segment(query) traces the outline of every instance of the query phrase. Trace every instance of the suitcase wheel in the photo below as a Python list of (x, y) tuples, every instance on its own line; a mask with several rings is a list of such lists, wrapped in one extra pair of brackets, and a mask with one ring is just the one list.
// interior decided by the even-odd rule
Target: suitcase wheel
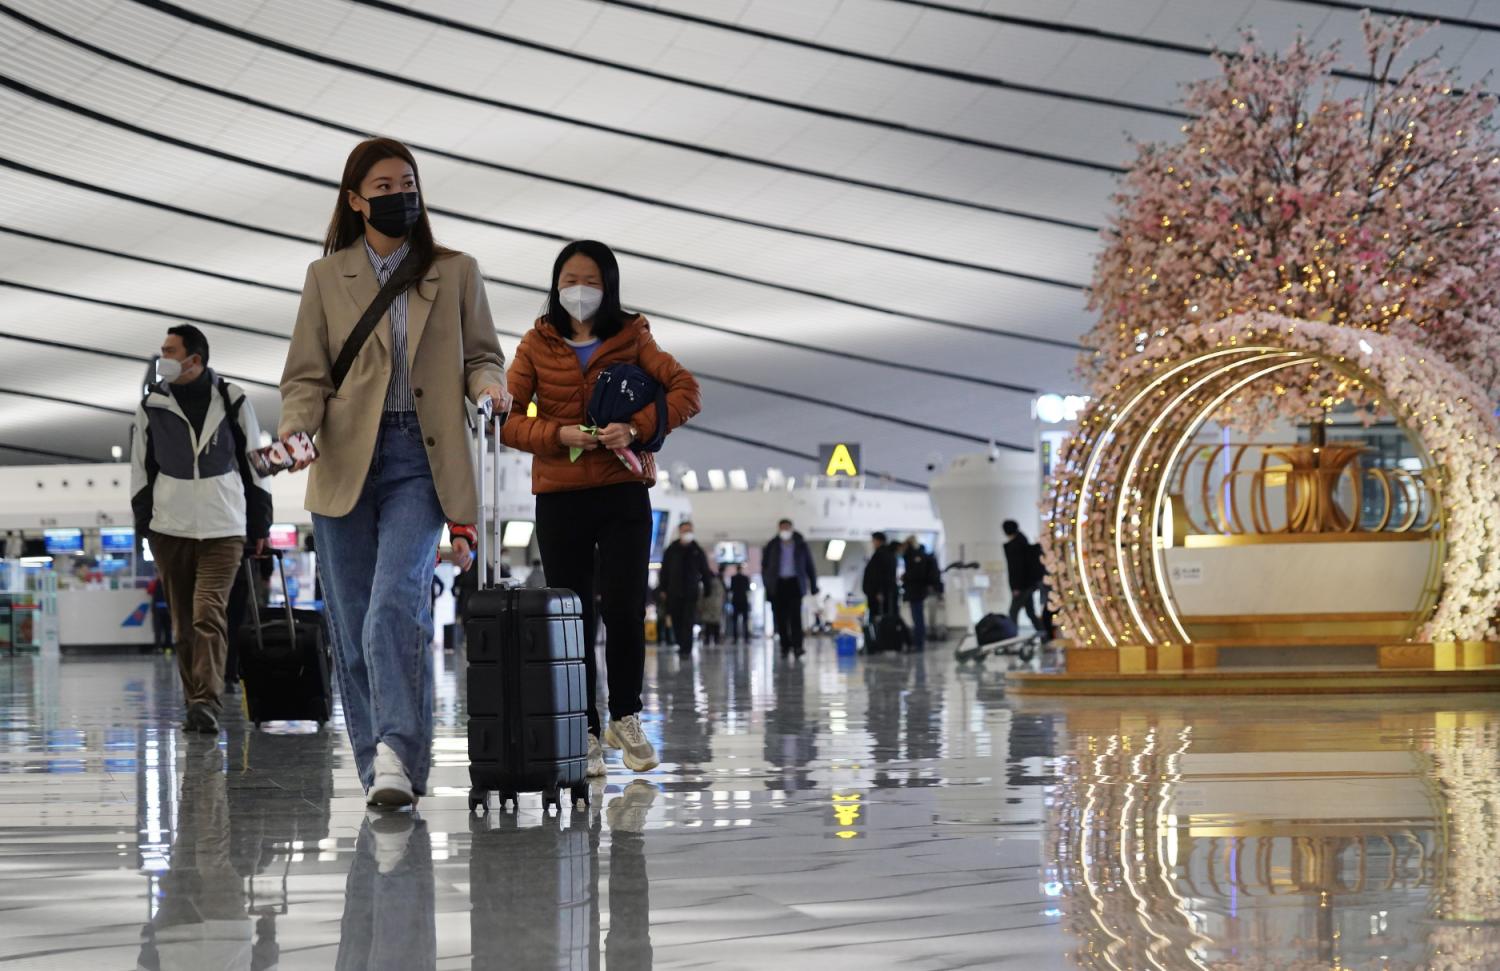
[(1036, 650), (1033, 645), (1028, 644), (1018, 650), (1018, 656), (1021, 661), (1026, 662), (1030, 662), (1035, 656)]
[(502, 812), (508, 811), (519, 812), (519, 804), (518, 793), (510, 791), (499, 793), (499, 807)]
[(489, 791), (481, 788), (471, 788), (469, 792), (468, 801), (468, 809), (471, 814), (480, 809), (481, 814), (487, 814), (489, 810)]
[(581, 802), (587, 808), (591, 803), (591, 791), (589, 785), (576, 785), (571, 788), (571, 799), (574, 806)]
[(551, 815), (552, 810), (556, 808), (559, 818), (561, 814), (561, 802), (559, 792), (556, 788), (543, 793), (543, 806), (544, 814)]

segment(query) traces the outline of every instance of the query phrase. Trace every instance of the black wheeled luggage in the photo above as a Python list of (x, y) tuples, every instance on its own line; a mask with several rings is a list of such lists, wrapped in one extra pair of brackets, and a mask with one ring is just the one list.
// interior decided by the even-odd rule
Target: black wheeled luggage
[(912, 643), (910, 629), (897, 613), (888, 613), (877, 617), (867, 633), (866, 640), (866, 654), (899, 653), (908, 649)]
[(234, 633), (238, 643), (240, 675), (250, 720), (258, 727), (267, 721), (312, 720), (323, 726), (331, 719), (332, 700), (329, 654), (322, 615), (318, 611), (294, 608), (288, 595), (284, 570), (278, 569), (283, 585), (285, 624), (263, 621), (254, 587), (253, 568), (243, 571), (250, 588), (247, 605), (249, 613), (248, 623)]
[[(468, 741), (471, 786), (469, 809), (488, 809), (490, 792), (498, 793), (502, 810), (523, 792), (541, 792), (545, 808), (561, 807), (560, 791), (567, 789), (573, 802), (587, 802), (587, 698), (582, 611), (578, 596), (564, 589), (522, 589), (496, 580), (489, 554), (497, 546), (498, 523), (480, 524), (478, 532), (478, 589), (469, 597), (465, 634), (467, 667)], [(479, 476), (484, 474), (488, 421), (481, 415), (477, 431)], [(499, 492), (497, 473), (490, 508), (497, 509)]]
[(1016, 624), (1009, 616), (1001, 614), (987, 614), (975, 625), (975, 633), (979, 646), (985, 646), (1018, 637), (1019, 632)]

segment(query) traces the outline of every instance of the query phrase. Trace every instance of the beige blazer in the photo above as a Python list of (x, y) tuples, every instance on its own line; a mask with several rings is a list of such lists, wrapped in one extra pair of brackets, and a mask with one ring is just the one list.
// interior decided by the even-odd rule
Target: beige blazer
[[(281, 382), (282, 406), (279, 437), (302, 431), (314, 435), (320, 456), (311, 468), (305, 504), (309, 512), (332, 517), (348, 515), (360, 497), (371, 464), (392, 369), (389, 313), (383, 318), (360, 351), (337, 395), (333, 394), (331, 367), (349, 334), (378, 291), (378, 281), (361, 241), (310, 264)], [(478, 265), (470, 255), (459, 253), (437, 259), (423, 280), (408, 292), (408, 362), (416, 407), (437, 492), (445, 515), (451, 522), (473, 524), (479, 516), (466, 398), (473, 402), (484, 387), (505, 384), (503, 361)]]

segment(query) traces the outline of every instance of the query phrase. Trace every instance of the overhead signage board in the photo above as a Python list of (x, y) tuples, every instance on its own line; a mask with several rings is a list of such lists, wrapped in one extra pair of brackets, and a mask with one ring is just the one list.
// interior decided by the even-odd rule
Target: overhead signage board
[(819, 445), (819, 462), (823, 475), (830, 478), (843, 475), (852, 477), (862, 475), (862, 462), (861, 445), (857, 443), (835, 443)]

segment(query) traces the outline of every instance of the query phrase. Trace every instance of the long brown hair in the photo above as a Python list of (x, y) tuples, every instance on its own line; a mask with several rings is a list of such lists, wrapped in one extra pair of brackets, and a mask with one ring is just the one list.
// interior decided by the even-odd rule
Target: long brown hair
[(375, 164), (389, 158), (400, 158), (411, 167), (417, 191), (422, 199), (422, 212), (409, 234), (409, 245), (416, 256), (410, 281), (421, 280), (436, 259), (453, 255), (453, 251), (435, 244), (416, 160), (409, 148), (399, 141), (382, 136), (359, 142), (347, 159), (339, 185), (337, 201), (324, 242), (324, 255), (329, 255), (364, 238), (365, 229), (363, 216), (349, 205), (348, 193), (352, 191), (358, 194), (363, 180)]

